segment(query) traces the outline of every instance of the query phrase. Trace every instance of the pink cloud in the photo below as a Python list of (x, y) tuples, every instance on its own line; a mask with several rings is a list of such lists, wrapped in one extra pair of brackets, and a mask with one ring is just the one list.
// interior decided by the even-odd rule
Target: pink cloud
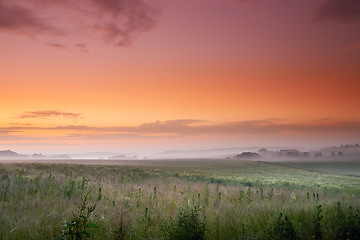
[[(333, 133), (346, 133), (356, 134), (360, 133), (360, 122), (329, 122), (324, 119), (318, 121), (305, 124), (294, 124), (284, 123), (279, 119), (269, 119), (233, 122), (228, 122), (217, 124), (210, 124), (204, 121), (188, 119), (178, 119), (180, 120), (158, 121), (150, 123), (146, 123), (136, 126), (97, 127), (82, 125), (76, 125), (49, 127), (23, 126), (16, 126), (0, 128), (1, 132), (21, 131), (26, 132), (27, 130), (56, 131), (65, 131), (80, 133), (84, 136), (89, 135), (109, 135), (114, 136), (119, 135), (140, 135), (145, 136), (148, 134), (162, 134), (166, 133), (170, 134), (181, 135), (214, 134), (218, 134), (235, 135), (239, 134), (246, 135), (268, 135), (270, 136), (283, 133), (314, 134)], [(57, 117), (70, 118), (77, 118), (81, 117), (79, 114), (53, 111), (46, 111), (42, 112), (28, 112), (24, 113), (18, 118), (37, 118), (44, 119)]]
[(64, 45), (59, 43), (47, 43), (46, 45), (56, 48), (61, 49), (63, 49), (68, 48)]
[(22, 114), (18, 116), (19, 119), (34, 118), (42, 119), (57, 118), (64, 118), (75, 119), (82, 118), (81, 114), (75, 113), (66, 112), (52, 111), (26, 111), (28, 112), (23, 112)]
[(4, 1), (0, 0), (0, 31), (4, 31), (14, 33), (18, 33), (27, 35), (42, 34), (49, 34), (53, 35), (60, 34), (61, 31), (55, 27), (48, 24), (31, 9), (13, 4), (17, 1), (9, 1), (13, 3), (11, 5), (8, 1)]
[[(56, 35), (58, 40), (60, 35), (62, 40), (67, 41), (76, 38), (86, 39), (91, 38), (100, 39), (104, 42), (116, 46), (129, 46), (137, 35), (142, 32), (148, 31), (156, 25), (156, 19), (159, 13), (158, 9), (143, 0), (65, 0), (59, 1), (37, 0), (11, 0), (13, 1), (0, 0), (0, 31), (15, 34), (23, 34), (38, 38), (45, 35), (47, 37)], [(73, 43), (77, 48), (82, 47)], [(57, 43), (63, 45), (62, 43)]]
[(315, 11), (315, 15), (314, 20), (332, 20), (345, 23), (346, 22), (359, 22), (360, 20), (360, 1), (358, 0), (328, 0), (328, 1), (318, 7)]

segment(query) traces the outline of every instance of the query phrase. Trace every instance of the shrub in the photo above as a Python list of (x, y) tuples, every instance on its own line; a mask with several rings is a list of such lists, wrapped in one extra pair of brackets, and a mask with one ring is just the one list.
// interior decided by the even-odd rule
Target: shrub
[(360, 223), (359, 210), (356, 210), (354, 215), (354, 211), (352, 207), (350, 205), (347, 212), (344, 212), (341, 206), (340, 202), (338, 202), (337, 209), (336, 219), (337, 229), (336, 235), (337, 239), (354, 239), (359, 240), (360, 238)]
[(284, 239), (291, 240), (296, 239), (296, 234), (295, 229), (292, 223), (287, 215), (280, 212), (278, 219), (275, 226), (275, 234), (274, 234), (276, 239)]

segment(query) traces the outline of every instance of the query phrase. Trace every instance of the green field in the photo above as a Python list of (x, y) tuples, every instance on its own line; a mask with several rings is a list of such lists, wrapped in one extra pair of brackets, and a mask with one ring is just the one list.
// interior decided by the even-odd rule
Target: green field
[(325, 173), (350, 176), (356, 176), (360, 177), (360, 157), (342, 157), (340, 158), (332, 158), (328, 161), (314, 158), (312, 159), (306, 159), (307, 161), (302, 160), (302, 161), (296, 160), (298, 161), (288, 161), (280, 162), (281, 165), (289, 166), (307, 170)]
[(316, 168), (306, 165), (292, 167), (264, 162), (245, 161), (229, 159), (188, 159), (183, 160), (103, 161), (77, 161), (86, 164), (16, 163), (0, 163), (0, 239), (359, 239), (360, 233), (360, 177), (326, 173), (327, 162), (322, 162), (323, 172), (319, 162)]

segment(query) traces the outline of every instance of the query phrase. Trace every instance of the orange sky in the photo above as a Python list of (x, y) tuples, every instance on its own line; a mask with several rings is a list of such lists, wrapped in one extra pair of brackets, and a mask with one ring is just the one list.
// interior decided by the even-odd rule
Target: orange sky
[(153, 152), (171, 149), (198, 149), (218, 147), (255, 146), (302, 146), (311, 147), (360, 142), (360, 31), (360, 3), (356, 0), (287, 1), (247, 0), (158, 0), (154, 1), (136, 0), (71, 0), (55, 3), (42, 0), (0, 0), (0, 81), (1, 85), (0, 104), (0, 149), (10, 149), (25, 153), (42, 152), (48, 153), (96, 151), (135, 152)]

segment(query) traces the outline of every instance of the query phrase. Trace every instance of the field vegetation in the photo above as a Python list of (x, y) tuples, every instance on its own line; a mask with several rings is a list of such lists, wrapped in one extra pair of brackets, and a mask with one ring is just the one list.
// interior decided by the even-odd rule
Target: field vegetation
[(339, 158), (322, 159), (317, 158), (301, 159), (296, 160), (298, 161), (291, 160), (287, 160), (279, 162), (279, 164), (292, 167), (303, 169), (311, 171), (334, 174), (339, 175), (356, 176), (360, 177), (360, 161), (359, 157), (341, 157)]
[(121, 162), (117, 165), (35, 164), (0, 164), (0, 239), (360, 239), (360, 204), (358, 200), (360, 196), (360, 177), (320, 173), (276, 164), (226, 159), (218, 160), (204, 159), (202, 160), (163, 160), (131, 161)]

